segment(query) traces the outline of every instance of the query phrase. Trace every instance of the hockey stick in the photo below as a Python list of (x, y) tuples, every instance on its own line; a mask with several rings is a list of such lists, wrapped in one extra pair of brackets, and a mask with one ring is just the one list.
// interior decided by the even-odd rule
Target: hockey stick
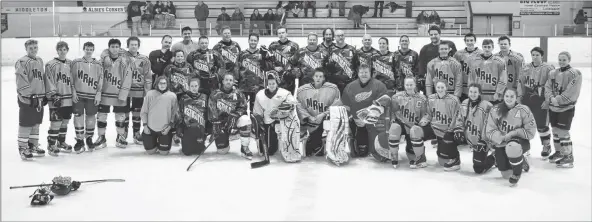
[[(263, 147), (264, 156), (264, 160), (257, 162), (255, 162), (251, 163), (251, 168), (253, 169), (262, 167), (267, 165), (270, 163), (269, 158), (268, 147), (267, 142), (268, 140), (266, 141), (264, 141), (261, 143), (257, 142), (258, 146), (261, 144)], [(269, 138), (269, 134), (268, 132), (267, 139), (270, 139)], [(268, 130), (270, 130), (269, 128)]]
[[(101, 180), (96, 180), (80, 181), (80, 183), (84, 183), (101, 182), (125, 182), (125, 180), (123, 179), (99, 179)], [(50, 186), (53, 184), (36, 184), (34, 185), (14, 186), (11, 186), (10, 189), (28, 188), (33, 187), (46, 186)]]
[[(196, 157), (192, 163), (187, 167), (186, 171), (188, 172), (192, 166), (203, 154), (210, 146), (210, 145), (214, 144), (216, 139), (217, 139), (217, 137), (213, 137), (215, 138), (207, 145), (209, 146), (206, 146), (204, 150), (198, 155)], [(211, 136), (213, 136), (212, 134)]]

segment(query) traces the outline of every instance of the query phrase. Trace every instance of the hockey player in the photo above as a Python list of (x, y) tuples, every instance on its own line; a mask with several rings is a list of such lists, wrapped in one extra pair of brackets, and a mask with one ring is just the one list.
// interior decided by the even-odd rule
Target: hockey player
[(209, 40), (207, 36), (201, 36), (199, 39), (199, 49), (195, 50), (187, 55), (186, 58), (187, 63), (191, 65), (195, 73), (200, 80), (200, 82), (203, 87), (199, 87), (201, 93), (205, 93), (206, 95), (210, 95), (212, 91), (213, 91), (219, 88), (219, 82), (217, 72), (219, 68), (218, 63), (219, 58), (214, 51), (208, 48), (209, 44)]
[(43, 106), (46, 100), (46, 93), (44, 81), (45, 75), (43, 64), (43, 60), (37, 56), (38, 48), (38, 44), (37, 40), (30, 39), (25, 42), (27, 55), (20, 58), (15, 64), (16, 76), (16, 81), (19, 109), (18, 147), (20, 156), (24, 160), (32, 158), (34, 153), (40, 156), (45, 156), (45, 150), (39, 148), (39, 126), (42, 122), (44, 110)]
[(379, 52), (372, 57), (373, 73), (373, 78), (382, 82), (386, 85), (387, 89), (387, 93), (390, 97), (395, 93), (396, 87), (396, 81), (398, 78), (395, 68), (395, 54), (389, 51), (389, 43), (387, 38), (382, 37), (378, 40), (379, 46)]
[(302, 75), (300, 81), (300, 86), (310, 83), (314, 82), (313, 77), (317, 68), (321, 68), (324, 58), (330, 54), (322, 54), (325, 52), (318, 46), (318, 37), (316, 33), (308, 33), (308, 45), (302, 48), (297, 52), (293, 58), (293, 62), (298, 69), (298, 72), (302, 71)]
[[(279, 87), (277, 81), (279, 75), (276, 71), (272, 70), (267, 72), (266, 73), (266, 89), (259, 91), (256, 96), (255, 104), (253, 110), (253, 115), (259, 125), (258, 126), (262, 135), (258, 135), (263, 137), (260, 141), (260, 143), (266, 143), (268, 148), (267, 153), (269, 156), (273, 156), (278, 150), (278, 136), (276, 132), (276, 125), (281, 118), (285, 118), (287, 113), (292, 112), (297, 101), (290, 92), (285, 89)], [(263, 149), (258, 152), (264, 153)]]
[(510, 50), (510, 46), (511, 44), (509, 36), (502, 36), (498, 38), (498, 43), (500, 47), (500, 51), (496, 55), (504, 60), (506, 64), (507, 76), (507, 87), (516, 89), (518, 81), (520, 77), (520, 71), (522, 70), (524, 61), (523, 54)]
[(185, 61), (185, 56), (183, 51), (178, 50), (174, 52), (174, 62), (166, 67), (165, 66), (164, 75), (169, 79), (169, 87), (170, 91), (176, 94), (177, 98), (181, 98), (184, 93), (188, 90), (188, 80), (196, 76), (190, 64)]
[(462, 92), (462, 67), (460, 63), (455, 59), (449, 56), (450, 49), (449, 44), (445, 43), (440, 43), (439, 53), (440, 52), (439, 57), (435, 58), (429, 62), (427, 66), (426, 79), (426, 95), (429, 97), (433, 92), (434, 83), (439, 81), (443, 81), (446, 85), (446, 92), (459, 98)]
[(163, 76), (157, 78), (157, 88), (148, 92), (141, 110), (141, 117), (143, 124), (143, 144), (145, 149), (148, 154), (154, 154), (158, 152), (163, 155), (167, 155), (170, 151), (171, 147), (171, 135), (175, 125), (178, 112), (178, 107), (176, 95), (168, 90), (168, 79)]
[(461, 109), (457, 115), (456, 126), (454, 130), (454, 138), (457, 144), (469, 144), (473, 152), (473, 168), (475, 173), (480, 174), (486, 173), (496, 163), (493, 154), (489, 155), (490, 145), (486, 142), (485, 133), (485, 127), (489, 112), (492, 106), (490, 102), (481, 99), (481, 86), (476, 83), (472, 83), (469, 87), (468, 99), (464, 100), (461, 105)]
[(226, 26), (222, 28), (222, 40), (215, 45), (212, 50), (216, 53), (215, 54), (219, 59), (217, 60), (219, 69), (218, 72), (218, 79), (223, 80), (224, 75), (227, 73), (231, 73), (234, 77), (235, 80), (238, 80), (238, 57), (241, 51), (241, 48), (239, 44), (231, 39), (231, 31), (230, 27)]
[(404, 88), (404, 79), (407, 77), (416, 77), (419, 71), (418, 69), (419, 67), (418, 63), (419, 59), (419, 54), (415, 51), (409, 48), (410, 40), (407, 35), (403, 35), (400, 37), (399, 46), (400, 47), (395, 53), (395, 68), (399, 78), (396, 83), (397, 91), (407, 91)]
[(299, 45), (296, 43), (288, 39), (288, 31), (286, 27), (279, 27), (277, 31), (279, 38), (279, 40), (273, 42), (269, 45), (268, 49), (270, 52), (270, 56), (273, 61), (273, 70), (280, 74), (281, 79), (279, 83), (281, 87), (286, 89), (291, 92), (293, 92), (295, 88), (300, 87), (295, 85), (295, 78), (299, 78), (300, 72), (294, 69), (292, 63), (294, 59), (293, 57), (298, 53), (299, 49)]
[(378, 54), (378, 50), (372, 47), (372, 38), (369, 34), (365, 34), (362, 39), (362, 44), (363, 46), (359, 49), (356, 50), (356, 54), (358, 55), (357, 60), (354, 61), (356, 66), (361, 66), (359, 65), (364, 64), (370, 67), (373, 67), (372, 62), (372, 58), (376, 55)]
[(580, 71), (570, 66), (571, 57), (570, 53), (564, 51), (559, 54), (558, 61), (560, 68), (554, 70), (549, 73), (549, 77), (545, 85), (545, 92), (546, 104), (549, 104), (549, 117), (553, 132), (554, 144), (556, 152), (549, 158), (550, 162), (555, 162), (558, 167), (572, 168), (574, 161), (572, 143), (570, 132), (572, 121), (575, 114), (575, 106), (580, 94), (582, 82), (582, 75)]
[(333, 42), (335, 38), (335, 34), (334, 30), (330, 28), (326, 28), (322, 33), (323, 37), (323, 40), (321, 44), (319, 44), (319, 47), (322, 53), (326, 55), (330, 55), (335, 45), (335, 43)]
[[(537, 130), (543, 146), (541, 154), (544, 160), (549, 156), (551, 151), (549, 122), (548, 117), (548, 110), (549, 108), (547, 104), (544, 105), (545, 99), (545, 93), (544, 88), (548, 78), (549, 74), (555, 67), (541, 61), (545, 51), (539, 47), (535, 47), (531, 50), (532, 62), (525, 65), (518, 80), (517, 91), (518, 101), (522, 104), (526, 105), (531, 111), (534, 114), (537, 126)], [(559, 137), (554, 139), (559, 140)]]
[(205, 150), (206, 128), (208, 95), (200, 92), (199, 90), (200, 86), (200, 82), (199, 78), (194, 78), (189, 80), (189, 90), (179, 100), (179, 110), (178, 119), (179, 123), (177, 127), (177, 134), (182, 140), (182, 146), (181, 153), (187, 155), (202, 154)]
[(259, 35), (252, 32), (249, 36), (249, 48), (241, 52), (238, 59), (239, 67), (239, 71), (238, 88), (244, 95), (248, 97), (250, 105), (249, 106), (252, 111), (255, 99), (257, 92), (264, 88), (265, 75), (264, 73), (267, 66), (266, 62), (267, 52), (257, 48), (259, 41)]
[(444, 42), (445, 43), (449, 44), (450, 49), (449, 56), (453, 56), (456, 52), (456, 47), (454, 43), (450, 41), (446, 40), (441, 40), (441, 31), (439, 27), (434, 25), (429, 28), (428, 32), (430, 36), (431, 43), (424, 45), (420, 51), (419, 56), (419, 63), (418, 84), (417, 86), (420, 91), (426, 93), (425, 87), (425, 77), (427, 70), (427, 65), (432, 59), (436, 58), (440, 55), (439, 51), (440, 43)]
[(72, 62), (72, 101), (74, 105), (73, 111), (74, 115), (74, 123), (77, 143), (74, 146), (74, 152), (79, 153), (84, 152), (85, 140), (88, 151), (92, 151), (96, 148), (104, 148), (95, 146), (97, 145), (91, 140), (94, 134), (95, 126), (97, 119), (96, 115), (98, 111), (98, 107), (101, 101), (105, 76), (103, 70), (103, 66), (101, 62), (92, 57), (96, 46), (91, 42), (87, 42), (83, 44), (84, 55), (82, 58), (76, 59)]
[(152, 79), (153, 84), (156, 85), (155, 78), (163, 75), (164, 69), (166, 66), (172, 63), (173, 56), (173, 52), (170, 50), (172, 41), (172, 37), (169, 35), (164, 35), (161, 41), (161, 49), (153, 50), (155, 51), (150, 52), (149, 57), (150, 62), (151, 66), (151, 70), (153, 74)]
[[(411, 137), (413, 145), (417, 147), (423, 147), (424, 145), (425, 136), (431, 134), (424, 131), (426, 131), (424, 127), (430, 125), (437, 140), (437, 152), (439, 164), (444, 167), (446, 171), (460, 170), (460, 155), (457, 147), (457, 143), (454, 140), (454, 127), (456, 126), (455, 122), (460, 109), (460, 103), (457, 97), (447, 93), (447, 88), (448, 82), (439, 79), (436, 83), (436, 94), (428, 96), (427, 112), (421, 120), (419, 124), (421, 127), (417, 126), (411, 127)], [(416, 160), (416, 164), (425, 163), (425, 155)]]
[[(371, 105), (373, 105), (376, 100), (387, 93), (387, 89), (384, 83), (371, 77), (370, 69), (371, 68), (365, 65), (361, 65), (358, 71), (358, 79), (348, 84), (345, 88), (342, 96), (341, 101), (351, 115), (353, 115), (353, 119), (350, 123), (351, 132), (355, 140), (355, 145), (352, 151), (352, 157), (366, 157), (370, 151), (369, 146), (374, 146), (368, 142), (370, 141), (374, 141), (374, 138), (369, 138), (371, 132), (369, 132), (375, 128), (372, 126), (368, 126), (376, 123), (383, 124), (385, 118), (384, 109), (379, 116), (375, 116), (368, 121), (365, 117), (368, 115), (361, 115), (365, 118), (360, 118), (358, 111), (367, 112)], [(381, 106), (386, 106), (386, 104), (378, 104)], [(373, 129), (367, 129), (371, 127)]]
[(297, 97), (298, 105), (297, 105), (299, 117), (302, 123), (302, 127), (301, 134), (307, 131), (309, 135), (306, 142), (306, 156), (324, 156), (324, 146), (322, 138), (323, 130), (323, 121), (329, 113), (329, 106), (331, 106), (340, 99), (339, 91), (336, 85), (326, 82), (325, 73), (322, 68), (316, 68), (313, 77), (314, 82), (299, 87)]
[(327, 81), (337, 85), (342, 93), (347, 84), (353, 81), (358, 78), (356, 72), (357, 68), (353, 66), (357, 56), (355, 52), (356, 50), (354, 47), (346, 43), (344, 33), (341, 29), (336, 32), (336, 43), (331, 51), (330, 56), (326, 58), (325, 66), (329, 72), (329, 75), (327, 75)]
[(130, 109), (127, 106), (127, 100), (132, 83), (133, 67), (129, 58), (123, 56), (123, 52), (120, 48), (122, 43), (117, 39), (110, 39), (108, 43), (109, 49), (108, 56), (102, 58), (101, 62), (104, 72), (103, 84), (101, 96), (101, 102), (99, 106), (99, 112), (97, 116), (98, 124), (97, 122), (99, 136), (94, 145), (99, 148), (106, 148), (106, 140), (105, 136), (107, 123), (107, 116), (113, 105), (113, 111), (115, 115), (117, 133), (116, 146), (120, 148), (127, 148), (127, 143), (125, 133), (125, 118)]
[(463, 78), (462, 86), (463, 90), (461, 95), (459, 99), (463, 101), (468, 98), (468, 88), (469, 60), (473, 57), (480, 55), (482, 52), (482, 50), (475, 46), (476, 41), (477, 41), (476, 37), (473, 33), (469, 33), (464, 36), (464, 40), (466, 47), (458, 51), (454, 54), (454, 58), (461, 63), (462, 67), (462, 74)]
[(50, 155), (57, 156), (60, 151), (60, 149), (65, 152), (72, 152), (72, 146), (66, 144), (65, 140), (69, 121), (71, 119), (73, 110), (72, 105), (72, 90), (73, 86), (72, 77), (72, 61), (66, 58), (69, 48), (66, 42), (61, 41), (56, 44), (57, 57), (47, 63), (45, 67), (45, 87), (50, 109), (50, 126), (48, 132), (48, 146), (47, 150)]
[(171, 51), (174, 52), (179, 50), (183, 51), (185, 55), (187, 55), (192, 52), (198, 49), (199, 47), (198, 43), (195, 43), (192, 39), (192, 29), (188, 26), (186, 26), (181, 29), (181, 35), (183, 36), (183, 40), (174, 44), (171, 48)]
[(507, 88), (504, 92), (504, 102), (495, 105), (490, 111), (485, 129), (487, 138), (492, 144), (496, 150), (495, 155), (496, 164), (504, 179), (509, 179), (510, 185), (515, 186), (518, 182), (521, 176), (523, 170), (528, 172), (530, 167), (527, 161), (523, 154), (530, 149), (530, 141), (534, 136), (536, 132), (536, 123), (533, 115), (528, 107), (518, 103), (516, 96), (516, 90), (512, 88)]
[[(144, 101), (144, 97), (152, 88), (152, 80), (153, 82), (152, 74), (150, 69), (151, 65), (147, 56), (143, 55), (138, 52), (141, 42), (137, 37), (131, 37), (127, 39), (127, 44), (128, 50), (124, 55), (129, 59), (132, 66), (132, 82), (131, 89), (129, 93), (129, 97), (127, 100), (127, 104), (128, 109), (131, 109), (132, 115), (132, 126), (134, 142), (136, 144), (142, 144), (142, 137), (140, 131), (141, 122), (140, 113)], [(126, 113), (125, 122), (125, 129), (124, 138), (127, 138), (129, 126), (129, 113)]]
[(219, 154), (227, 154), (229, 151), (229, 136), (233, 134), (238, 130), (240, 134), (241, 146), (241, 156), (247, 159), (252, 159), (252, 154), (249, 147), (251, 128), (251, 121), (250, 117), (246, 116), (247, 102), (243, 93), (233, 87), (235, 80), (233, 74), (227, 72), (224, 76), (221, 88), (213, 92), (210, 96), (208, 104), (209, 111), (208, 118), (212, 123), (213, 129), (212, 128), (213, 135), (210, 136), (210, 142), (215, 139)]
[(505, 64), (504, 60), (497, 56), (492, 54), (494, 47), (493, 41), (490, 39), (484, 39), (482, 45), (483, 52), (469, 61), (469, 80), (468, 84), (477, 83), (482, 86), (482, 99), (490, 102), (494, 105), (501, 102), (507, 82), (506, 64)]

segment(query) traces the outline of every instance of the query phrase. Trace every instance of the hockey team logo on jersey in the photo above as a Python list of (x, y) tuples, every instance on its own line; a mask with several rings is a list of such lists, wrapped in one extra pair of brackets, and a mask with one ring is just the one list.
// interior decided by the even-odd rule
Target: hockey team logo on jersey
[(121, 80), (111, 73), (107, 72), (105, 72), (105, 74), (104, 78), (106, 81), (108, 83), (112, 85), (117, 87), (119, 90), (121, 87)]
[(226, 100), (222, 99), (221, 99), (217, 101), (216, 106), (220, 113), (231, 113), (233, 110), (234, 105), (230, 102)]
[(452, 118), (441, 112), (436, 110), (436, 108), (433, 108), (432, 110), (432, 114), (435, 120), (440, 122), (440, 123), (448, 125), (452, 123)]
[(58, 72), (56, 75), (56, 81), (59, 82), (60, 82), (68, 86), (70, 86), (72, 85), (71, 80), (71, 78), (67, 75), (61, 72)]
[(373, 64), (373, 68), (378, 72), (383, 74), (387, 76), (391, 79), (394, 79), (394, 73), (392, 72), (392, 68), (388, 65), (379, 60), (376, 60)]
[(292, 48), (292, 47), (288, 45), (288, 46), (285, 47), (282, 51), (282, 53), (287, 54), (291, 52)]
[(200, 125), (205, 125), (205, 119), (202, 117), (204, 116), (202, 112), (196, 107), (192, 105), (189, 105), (185, 107), (183, 111), (184, 115), (194, 120)]
[(251, 72), (255, 74), (258, 78), (265, 79), (264, 72), (260, 69), (258, 64), (250, 59), (248, 58), (247, 58), (242, 61), (242, 66), (244, 67)]
[(274, 60), (280, 63), (285, 66), (286, 65), (287, 65), (289, 61), (288, 60), (285, 56), (280, 53), (278, 49), (278, 52), (273, 52), (269, 55), (274, 58)]
[(319, 61), (315, 59), (311, 56), (309, 54), (305, 54), (304, 59), (304, 63), (312, 69), (316, 69), (320, 67), (321, 67), (321, 65)]
[(208, 73), (210, 72), (208, 64), (206, 61), (197, 59), (198, 60), (195, 60), (193, 65), (197, 70)]
[(188, 89), (188, 82), (186, 78), (183, 74), (179, 73), (175, 73), (171, 75), (171, 82), (176, 83), (174, 84), (179, 85), (183, 87), (185, 88), (183, 89)]
[(492, 84), (492, 86), (496, 86), (498, 81), (497, 77), (494, 77), (493, 74), (489, 73), (486, 73), (485, 70), (480, 69), (482, 68), (478, 68), (474, 70), (479, 80), (485, 81), (485, 83), (490, 84)]
[(356, 94), (355, 97), (354, 96), (356, 102), (361, 102), (368, 99), (372, 95), (372, 91), (367, 91), (369, 92), (364, 92)]
[(237, 61), (237, 57), (236, 53), (233, 52), (229, 50), (223, 48), (221, 51), (223, 57), (232, 62), (236, 62)]
[(439, 69), (437, 69), (435, 70), (436, 74), (436, 78), (438, 79), (445, 80), (448, 84), (449, 86), (453, 86), (454, 84), (454, 78), (449, 77), (450, 75), (446, 73)]
[(337, 63), (343, 70), (349, 78), (352, 78), (353, 74), (353, 72), (350, 67), (350, 62), (342, 55), (337, 53), (333, 53), (331, 56), (331, 59)]
[[(83, 72), (82, 70), (78, 70), (77, 74), (77, 78), (81, 80), (84, 83), (96, 90), (98, 87), (98, 80), (96, 80)], [(107, 74), (107, 70), (104, 71), (104, 76), (108, 75)]]
[(143, 76), (139, 74), (138, 70), (136, 68), (132, 73), (132, 77), (133, 81), (137, 82), (138, 83), (142, 83), (143, 81)]
[(507, 133), (513, 130), (514, 130), (514, 126), (510, 125), (506, 120), (503, 120), (501, 123), (501, 124), (500, 128), (502, 132)]
[(33, 78), (41, 80), (43, 80), (43, 76), (41, 71), (37, 69), (32, 69), (31, 73), (33, 74)]

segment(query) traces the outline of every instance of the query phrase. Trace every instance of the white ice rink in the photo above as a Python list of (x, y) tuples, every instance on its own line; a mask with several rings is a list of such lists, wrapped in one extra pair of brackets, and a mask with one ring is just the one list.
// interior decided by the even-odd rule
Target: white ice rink
[[(523, 174), (518, 187), (510, 188), (495, 168), (485, 175), (474, 175), (472, 168), (472, 153), (466, 148), (461, 149), (462, 169), (456, 172), (446, 172), (438, 166), (435, 151), (427, 144), (428, 169), (410, 170), (402, 147), (400, 155), (403, 159), (401, 167), (395, 170), (388, 164), (377, 163), (372, 158), (356, 159), (346, 166), (336, 167), (326, 162), (324, 158), (307, 158), (302, 163), (286, 164), (276, 155), (269, 166), (258, 169), (250, 169), (249, 162), (239, 156), (239, 140), (231, 142), (231, 152), (226, 155), (217, 155), (213, 146), (198, 161), (189, 173), (184, 170), (195, 157), (186, 157), (179, 154), (180, 147), (174, 147), (170, 156), (147, 156), (141, 146), (131, 145), (126, 149), (115, 148), (114, 139), (116, 135), (113, 116), (109, 115), (107, 136), (108, 148), (91, 153), (75, 154), (62, 154), (58, 157), (47, 156), (27, 162), (21, 160), (17, 150), (18, 111), (13, 67), (3, 67), (2, 72), (2, 156), (2, 220), (258, 220), (489, 220), (567, 220), (592, 221), (591, 210), (591, 81), (589, 68), (582, 68), (584, 79), (581, 96), (578, 101), (572, 133), (574, 143), (575, 169), (559, 169), (540, 158), (541, 145), (538, 137), (532, 140), (531, 172)], [(9, 186), (33, 184), (48, 182), (56, 175), (70, 176), (75, 180), (118, 178), (126, 179), (124, 183), (83, 184), (80, 190), (63, 197), (56, 197), (49, 206), (35, 208), (30, 206), (28, 196), (34, 192), (34, 188), (10, 190)], [(40, 130), (40, 142), (45, 150), (47, 143), (48, 118), (47, 112)], [(67, 142), (74, 144), (74, 130), (72, 124), (68, 130)], [(251, 150), (255, 152), (255, 145), (251, 142)]]

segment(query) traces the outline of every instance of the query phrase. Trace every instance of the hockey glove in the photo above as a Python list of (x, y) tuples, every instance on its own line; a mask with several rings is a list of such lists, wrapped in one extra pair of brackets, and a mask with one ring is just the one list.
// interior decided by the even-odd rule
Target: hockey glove
[(384, 111), (384, 107), (377, 105), (373, 104), (367, 108), (359, 110), (356, 114), (358, 118), (367, 124), (375, 124), (383, 113)]
[(417, 82), (417, 86), (416, 88), (421, 91), (424, 90), (425, 90), (425, 77), (418, 77), (417, 81), (415, 82)]
[(54, 107), (61, 107), (62, 105), (62, 100), (60, 96), (56, 94), (53, 94), (51, 98), (53, 108)]
[(479, 141), (478, 144), (473, 146), (472, 149), (473, 147), (473, 152), (487, 152), (487, 144), (483, 141)]
[(225, 128), (225, 132), (230, 132), (232, 134), (236, 134), (237, 129), (236, 125), (238, 118), (238, 117), (233, 116), (229, 116), (228, 120), (226, 122)]
[(463, 131), (459, 130), (458, 130), (454, 132), (454, 140), (455, 140), (457, 144), (464, 144), (466, 143), (466, 139)]

